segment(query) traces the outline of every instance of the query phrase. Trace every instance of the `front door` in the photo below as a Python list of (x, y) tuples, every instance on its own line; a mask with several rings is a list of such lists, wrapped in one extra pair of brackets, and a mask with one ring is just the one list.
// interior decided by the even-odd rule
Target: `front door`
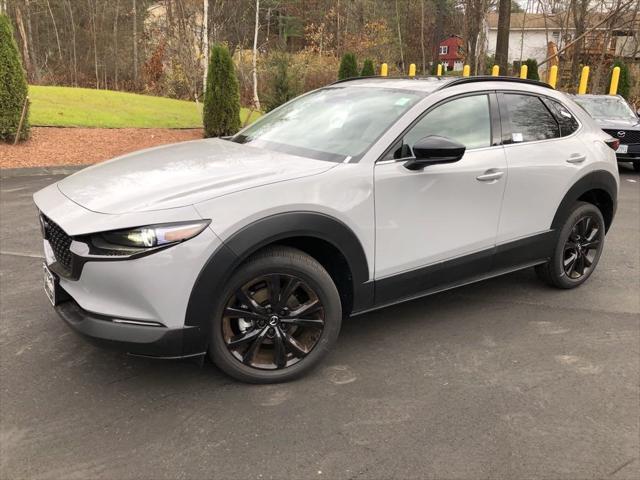
[[(382, 304), (393, 299), (407, 298), (445, 284), (454, 283), (463, 278), (484, 274), (489, 270), (499, 222), (503, 194), (507, 177), (506, 161), (503, 146), (493, 146), (499, 142), (499, 133), (492, 129), (492, 111), (496, 111), (494, 94), (473, 94), (448, 100), (431, 109), (402, 136), (386, 156), (375, 165), (376, 254), (375, 259), (376, 303)], [(420, 171), (410, 171), (404, 167), (405, 159), (412, 156), (412, 146), (420, 139), (428, 135), (438, 135), (448, 137), (465, 145), (467, 149), (462, 159), (454, 163), (429, 166)]]

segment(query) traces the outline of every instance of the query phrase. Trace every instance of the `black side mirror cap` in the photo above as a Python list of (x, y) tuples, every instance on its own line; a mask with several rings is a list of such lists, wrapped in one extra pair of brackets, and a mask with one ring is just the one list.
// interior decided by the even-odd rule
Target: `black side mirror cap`
[(404, 165), (408, 170), (421, 170), (429, 165), (458, 162), (463, 156), (467, 147), (459, 143), (446, 137), (431, 135), (418, 140), (413, 147), (414, 158), (409, 159)]

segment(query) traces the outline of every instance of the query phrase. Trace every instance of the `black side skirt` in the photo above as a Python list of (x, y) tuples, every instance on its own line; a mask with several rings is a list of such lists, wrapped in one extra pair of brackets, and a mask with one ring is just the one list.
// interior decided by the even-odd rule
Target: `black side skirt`
[(551, 257), (556, 239), (556, 232), (551, 230), (536, 235), (497, 246), (489, 249), (384, 278), (375, 281), (375, 303), (373, 307), (352, 313), (355, 315), (394, 304), (428, 295), (485, 279), (547, 262)]

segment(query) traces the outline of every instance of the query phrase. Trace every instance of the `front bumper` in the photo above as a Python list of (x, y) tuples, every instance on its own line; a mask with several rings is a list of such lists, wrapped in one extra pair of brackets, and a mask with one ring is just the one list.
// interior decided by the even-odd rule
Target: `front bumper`
[(617, 161), (622, 162), (631, 162), (640, 161), (640, 144), (628, 144), (628, 149), (627, 153), (623, 154), (619, 153), (616, 153)]
[(172, 359), (193, 357), (204, 355), (202, 339), (198, 327), (173, 328), (172, 329), (160, 326), (135, 325), (131, 324), (117, 323), (118, 319), (89, 312), (83, 309), (73, 300), (68, 300), (55, 307), (56, 312), (73, 331), (93, 343), (101, 346), (119, 350), (133, 355)]
[[(71, 273), (67, 275), (60, 274), (56, 267), (56, 258), (48, 240), (44, 240), (45, 262), (48, 268), (58, 274), (59, 286), (71, 300), (56, 306), (56, 310), (69, 326), (82, 335), (98, 343), (120, 349), (132, 354), (175, 358), (202, 354), (209, 340), (201, 327), (191, 327), (204, 323), (199, 319), (187, 319), (187, 308), (193, 287), (204, 265), (221, 243), (211, 228), (206, 228), (199, 235), (185, 242), (136, 258), (99, 258), (87, 251), (86, 244), (74, 240), (69, 249), (73, 258)], [(59, 226), (68, 236), (74, 239), (94, 232), (133, 227), (143, 225), (201, 219), (200, 214), (191, 206), (159, 211), (112, 215), (93, 212), (74, 203), (61, 194), (55, 184), (38, 192), (34, 197), (40, 211)], [(122, 324), (120, 320), (139, 322), (143, 325)]]

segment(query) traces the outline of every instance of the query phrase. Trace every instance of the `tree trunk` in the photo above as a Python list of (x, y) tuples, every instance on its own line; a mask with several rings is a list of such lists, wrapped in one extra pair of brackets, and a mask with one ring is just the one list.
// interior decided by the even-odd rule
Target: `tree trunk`
[(575, 28), (575, 36), (581, 40), (578, 40), (573, 47), (573, 51), (571, 67), (571, 88), (573, 89), (577, 81), (579, 72), (584, 42), (584, 38), (580, 37), (586, 32), (586, 16), (589, 0), (571, 0), (571, 7)]
[(426, 73), (426, 59), (425, 50), (424, 27), (424, 4), (425, 0), (421, 0), (420, 4), (421, 8), (421, 44), (422, 66), (422, 74), (425, 75)]
[(398, 38), (399, 47), (400, 51), (401, 66), (402, 72), (404, 75), (405, 69), (404, 54), (400, 23), (399, 15), (398, 0), (395, 0), (396, 19)]
[(93, 42), (94, 58), (94, 64), (96, 83), (96, 89), (99, 89), (100, 83), (98, 64), (97, 40), (96, 35), (96, 21), (95, 17), (96, 13), (95, 8), (95, 4), (92, 4), (92, 0), (86, 0), (88, 1), (90, 21), (92, 38)]
[(113, 33), (114, 37), (114, 87), (116, 91), (118, 88), (118, 64), (119, 60), (118, 41), (118, 28), (119, 6), (119, 1), (121, 0), (116, 0), (114, 19)]
[(137, 11), (136, 0), (132, 0), (133, 12), (133, 65), (133, 78), (135, 83), (137, 84), (138, 78), (138, 52), (137, 16)]
[(62, 52), (59, 35), (57, 27), (57, 24), (51, 8), (49, 0), (47, 0), (46, 4), (53, 24), (57, 45), (59, 55), (59, 59), (62, 64), (62, 60), (63, 62)]
[(203, 0), (203, 64), (204, 62), (203, 75), (202, 89), (203, 95), (206, 88), (207, 73), (208, 69), (209, 47), (209, 0)]
[(19, 6), (15, 4), (16, 21), (19, 33), (22, 40), (23, 52), (23, 63), (28, 73), (32, 71), (27, 35), (25, 29), (22, 14)]
[(257, 66), (257, 53), (258, 55), (257, 47), (259, 24), (259, 16), (260, 0), (256, 0), (256, 8), (254, 34), (252, 64), (253, 93), (253, 102), (255, 110), (261, 110), (260, 101), (258, 95), (258, 89)]
[(499, 14), (495, 56), (495, 64), (499, 65), (501, 75), (509, 75), (509, 61), (508, 57), (509, 45), (510, 20), (511, 12), (511, 0), (499, 0)]
[(67, 5), (69, 10), (70, 20), (72, 35), (72, 50), (73, 72), (73, 82), (74, 86), (78, 86), (77, 79), (78, 75), (77, 74), (77, 55), (76, 34), (75, 23), (73, 13), (73, 8), (71, 2), (71, 0), (67, 0)]

